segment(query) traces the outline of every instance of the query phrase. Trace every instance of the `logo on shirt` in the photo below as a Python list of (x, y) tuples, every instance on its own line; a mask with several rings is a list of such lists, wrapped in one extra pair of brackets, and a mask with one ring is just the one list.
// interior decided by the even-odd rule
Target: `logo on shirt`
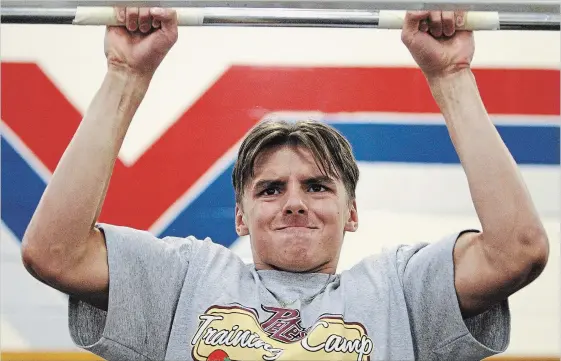
[(213, 306), (200, 316), (200, 323), (191, 341), (193, 347), (192, 354), (194, 359), (198, 361), (277, 360), (334, 360), (369, 360), (374, 347), (373, 343), (361, 324), (345, 322), (340, 315), (323, 315), (309, 328), (304, 328), (301, 323), (300, 311), (296, 310), (262, 306), (263, 310), (270, 316), (261, 324), (256, 310), (238, 306), (229, 307)]

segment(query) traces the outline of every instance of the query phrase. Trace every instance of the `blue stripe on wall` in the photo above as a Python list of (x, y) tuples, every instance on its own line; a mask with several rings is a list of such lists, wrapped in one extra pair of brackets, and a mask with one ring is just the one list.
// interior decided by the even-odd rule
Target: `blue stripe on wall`
[[(379, 124), (375, 123), (331, 123), (334, 127), (341, 131), (349, 140), (353, 146), (357, 160), (375, 162), (402, 162), (458, 164), (459, 161), (444, 125)], [(202, 194), (177, 215), (176, 219), (159, 235), (164, 236), (172, 235), (177, 236), (193, 235), (199, 238), (211, 237), (214, 242), (229, 246), (237, 239), (234, 227), (234, 196), (231, 184), (231, 164)], [(2, 139), (1, 145), (2, 219), (17, 238), (21, 239), (44, 190), (45, 186), (44, 182), (6, 140)], [(522, 165), (530, 164), (553, 165), (560, 165), (560, 127), (517, 126), (497, 126), (498, 130), (518, 163)]]
[(16, 237), (21, 240), (34, 211), (38, 204), (46, 186), (44, 182), (39, 176), (3, 137), (1, 140), (1, 174), (1, 209), (2, 219)]
[[(454, 149), (446, 127), (442, 125), (381, 124), (375, 123), (332, 123), (333, 126), (346, 136), (352, 145), (356, 158), (360, 161), (383, 162), (432, 163), (449, 164), (459, 163), (458, 157)], [(534, 164), (555, 165), (560, 164), (560, 134), (559, 127), (537, 126), (507, 126), (501, 125), (496, 128), (518, 164)], [(477, 142), (477, 138), (472, 141)]]
[(200, 239), (209, 237), (216, 243), (229, 247), (238, 237), (235, 231), (235, 199), (231, 179), (233, 164), (231, 164), (216, 180), (211, 183), (205, 191), (183, 210), (173, 222), (162, 232), (162, 236), (181, 236), (192, 235)]

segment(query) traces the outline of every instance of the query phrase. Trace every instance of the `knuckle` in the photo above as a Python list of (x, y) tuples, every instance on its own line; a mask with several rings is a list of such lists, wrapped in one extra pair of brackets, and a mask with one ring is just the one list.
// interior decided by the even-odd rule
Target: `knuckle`
[(126, 9), (126, 19), (127, 29), (130, 31), (136, 31), (138, 27), (138, 8), (134, 7), (129, 7), (127, 8)]
[(409, 37), (407, 33), (406, 32), (402, 32), (401, 35), (401, 40), (405, 45), (409, 44), (410, 40), (409, 42)]
[(119, 21), (124, 21), (125, 19), (125, 8), (123, 7), (115, 7), (115, 11), (117, 15), (117, 17)]
[(146, 17), (144, 17), (139, 20), (139, 25), (143, 28), (149, 27), (151, 23), (150, 19)]

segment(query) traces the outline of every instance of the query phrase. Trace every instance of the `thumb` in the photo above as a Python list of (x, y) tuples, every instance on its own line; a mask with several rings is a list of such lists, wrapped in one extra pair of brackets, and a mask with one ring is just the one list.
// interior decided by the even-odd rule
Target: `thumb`
[(403, 30), (410, 33), (414, 33), (418, 32), (421, 21), (428, 19), (430, 15), (430, 11), (408, 11), (405, 16)]

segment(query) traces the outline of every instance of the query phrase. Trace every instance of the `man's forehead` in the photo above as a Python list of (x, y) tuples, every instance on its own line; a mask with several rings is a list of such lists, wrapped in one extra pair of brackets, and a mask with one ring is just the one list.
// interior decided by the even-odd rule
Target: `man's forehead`
[(269, 149), (259, 154), (255, 159), (250, 185), (254, 185), (263, 180), (285, 180), (290, 177), (295, 177), (302, 181), (312, 179), (316, 179), (326, 181), (337, 182), (338, 177), (324, 173), (320, 167), (320, 161), (316, 159), (310, 150), (301, 146), (283, 146), (281, 147)]
[(251, 179), (251, 184), (254, 185), (264, 182), (286, 182), (290, 180), (290, 178), (296, 178), (296, 180), (303, 182), (308, 182), (313, 181), (329, 183), (335, 183), (338, 179), (332, 177), (321, 173), (313, 173), (291, 174), (282, 174), (272, 173), (270, 174), (264, 174), (256, 175)]
[(262, 178), (272, 179), (273, 178), (285, 178), (289, 176), (295, 176), (300, 178), (305, 177), (309, 178), (316, 177), (322, 177), (327, 176), (321, 170), (317, 164), (313, 161), (309, 163), (296, 163), (298, 164), (290, 163), (269, 161), (267, 162), (256, 163), (253, 169), (253, 179)]
[(310, 168), (310, 171), (322, 173), (318, 166), (319, 160), (317, 160), (309, 149), (299, 146), (283, 146), (277, 148), (277, 147), (262, 151), (261, 153), (256, 156), (253, 168), (253, 173), (256, 174), (271, 171), (281, 168), (298, 166), (298, 168)]
[(335, 183), (339, 181), (339, 178), (324, 173), (316, 166), (305, 169), (299, 168), (273, 167), (264, 166), (259, 168), (259, 170), (255, 169), (253, 176), (250, 182), (251, 186), (254, 186), (264, 181), (274, 181), (285, 182), (293, 178), (294, 178), (301, 182), (308, 182), (312, 180), (328, 183)]

